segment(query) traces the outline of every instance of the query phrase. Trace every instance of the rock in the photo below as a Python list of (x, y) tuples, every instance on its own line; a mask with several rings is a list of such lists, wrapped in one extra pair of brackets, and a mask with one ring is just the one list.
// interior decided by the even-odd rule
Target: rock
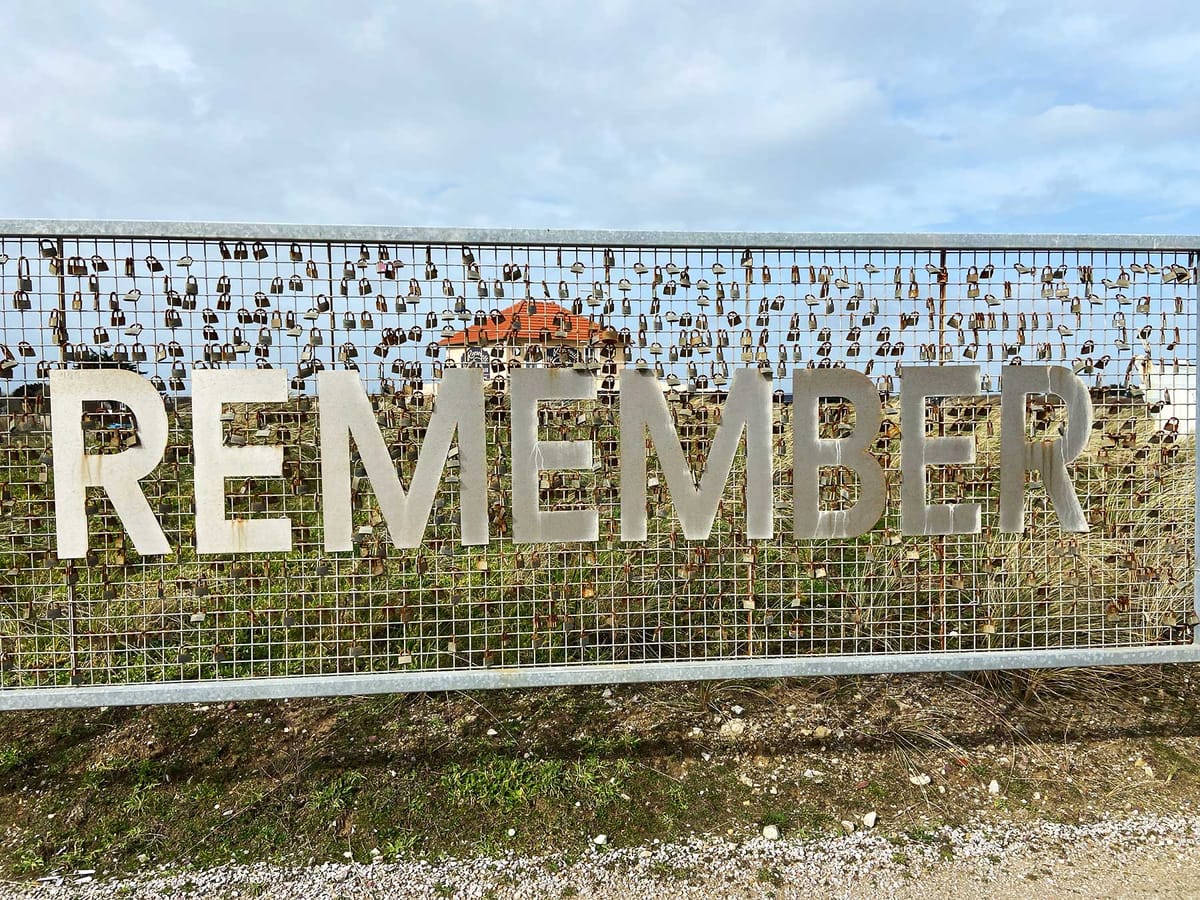
[(863, 816), (862, 820), (865, 827), (869, 828), (873, 828), (877, 821), (877, 812), (872, 810)]
[(498, 735), (496, 729), (489, 727), (486, 732), (486, 736), (490, 737), (494, 737)]
[(739, 705), (734, 705), (731, 707), (731, 711), (734, 716), (740, 716), (744, 713), (744, 708)]
[(813, 737), (819, 740), (823, 740), (827, 738), (832, 734), (831, 729), (823, 725), (819, 725), (813, 731)]
[(780, 833), (778, 827), (772, 824), (768, 824), (763, 827), (762, 832), (762, 836), (766, 839), (772, 841), (780, 840)]
[(742, 735), (746, 728), (746, 723), (740, 719), (733, 719), (723, 723), (720, 728), (720, 734), (725, 737), (738, 737)]
[(997, 780), (993, 779), (988, 786), (988, 794), (995, 796), (1000, 793), (1000, 786)]
[(855, 823), (849, 820), (842, 820), (841, 823), (842, 828), (848, 833), (853, 833), (856, 827)]
[(602, 846), (606, 845), (607, 841), (607, 835), (602, 833), (597, 835), (592, 838), (592, 843), (597, 846)]
[(921, 773), (916, 775), (910, 776), (909, 781), (916, 786), (928, 786), (931, 782), (931, 777), (925, 773)]

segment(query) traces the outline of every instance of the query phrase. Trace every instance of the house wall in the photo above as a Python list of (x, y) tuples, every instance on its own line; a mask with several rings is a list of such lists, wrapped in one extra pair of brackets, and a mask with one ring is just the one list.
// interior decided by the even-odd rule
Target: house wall
[(1165, 403), (1155, 415), (1156, 423), (1160, 429), (1169, 419), (1176, 418), (1179, 423), (1179, 434), (1191, 434), (1195, 431), (1197, 375), (1195, 365), (1158, 360), (1149, 367), (1141, 370), (1141, 385), (1148, 403)]

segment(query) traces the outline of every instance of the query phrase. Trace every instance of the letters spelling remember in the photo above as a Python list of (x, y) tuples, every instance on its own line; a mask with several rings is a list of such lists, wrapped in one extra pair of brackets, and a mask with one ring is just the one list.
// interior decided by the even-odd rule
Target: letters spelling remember
[[(393, 541), (401, 549), (420, 546), (453, 439), (457, 432), (462, 544), (481, 545), (489, 542), (483, 375), (480, 369), (456, 369), (445, 373), (408, 490), (404, 488), (356, 371), (319, 372), (318, 398), (325, 551), (346, 551), (352, 547), (350, 440), (352, 436)], [(162, 461), (169, 429), (163, 400), (147, 378), (126, 370), (54, 370), (50, 374), (57, 552), (61, 559), (84, 557), (88, 548), (86, 489), (103, 488), (139, 554), (169, 555), (171, 547), (138, 482)], [(735, 371), (701, 478), (693, 475), (679, 441), (660, 382), (651, 373), (626, 369), (620, 376), (620, 529), (623, 542), (647, 539), (647, 434), (654, 447), (685, 538), (707, 539), (743, 433), (746, 441), (745, 532), (753, 540), (773, 537), (772, 402), (770, 378), (755, 368)], [(883, 469), (869, 451), (882, 421), (881, 397), (867, 375), (847, 368), (796, 371), (793, 378), (793, 535), (796, 539), (851, 538), (868, 532), (883, 514), (886, 494)], [(1082, 451), (1092, 427), (1089, 389), (1068, 368), (1048, 366), (1005, 366), (1001, 380), (1000, 531), (1022, 532), (1025, 472), (1038, 471), (1064, 531), (1089, 530), (1066, 467)], [(196, 551), (205, 554), (291, 551), (292, 537), (289, 518), (225, 519), (225, 479), (282, 476), (282, 446), (226, 446), (222, 440), (221, 405), (232, 403), (282, 403), (288, 400), (286, 373), (279, 370), (195, 370), (192, 379)], [(510, 373), (513, 541), (520, 542), (594, 542), (600, 538), (597, 509), (541, 509), (538, 494), (541, 471), (593, 468), (591, 442), (540, 440), (537, 415), (539, 402), (594, 399), (596, 379), (571, 369), (530, 369)], [(927, 504), (926, 466), (974, 462), (973, 437), (927, 437), (924, 422), (926, 398), (979, 394), (980, 372), (976, 366), (913, 366), (901, 368), (901, 531), (909, 535), (967, 534), (980, 532), (979, 504)], [(85, 402), (121, 402), (134, 413), (138, 443), (115, 454), (86, 454), (81, 422)], [(1026, 395), (1058, 395), (1068, 411), (1061, 439), (1026, 440)], [(834, 465), (853, 469), (859, 481), (859, 500), (846, 510), (820, 509), (819, 470)], [(818, 436), (819, 399), (841, 398), (853, 405), (855, 426), (849, 436), (831, 439)]]

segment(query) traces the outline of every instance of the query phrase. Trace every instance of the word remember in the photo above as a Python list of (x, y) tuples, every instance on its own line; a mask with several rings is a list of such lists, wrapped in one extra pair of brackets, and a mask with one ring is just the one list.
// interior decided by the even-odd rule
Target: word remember
[[(354, 371), (323, 371), (317, 381), (324, 548), (328, 553), (352, 549), (351, 437), (394, 543), (402, 549), (420, 546), (455, 435), (458, 446), (462, 544), (486, 545), (489, 541), (483, 374), (479, 369), (454, 369), (445, 373), (408, 488), (403, 486), (363, 385)], [(169, 435), (164, 400), (147, 378), (127, 370), (53, 370), (50, 375), (57, 553), (60, 559), (83, 558), (88, 549), (86, 490), (98, 487), (106, 493), (139, 554), (166, 555), (173, 551), (138, 482), (162, 463)], [(740, 444), (745, 439), (745, 529), (749, 539), (773, 538), (772, 397), (770, 376), (749, 367), (735, 372), (701, 476), (695, 476), (686, 459), (660, 383), (653, 373), (628, 368), (620, 374), (620, 539), (643, 542), (647, 535), (647, 435), (654, 446), (684, 537), (695, 541), (708, 538)], [(793, 373), (793, 536), (797, 539), (850, 538), (869, 532), (883, 515), (886, 493), (884, 470), (869, 450), (881, 426), (883, 409), (879, 392), (867, 376), (851, 369), (812, 369)], [(283, 446), (227, 446), (222, 438), (222, 406), (229, 403), (287, 403), (289, 386), (283, 370), (195, 370), (192, 395), (196, 552), (204, 555), (291, 551), (292, 531), (290, 518), (225, 518), (225, 479), (282, 476)], [(1008, 366), (1001, 379), (1000, 531), (1022, 532), (1025, 473), (1038, 471), (1064, 531), (1089, 530), (1066, 466), (1083, 450), (1091, 428), (1092, 408), (1087, 385), (1066, 367)], [(592, 469), (591, 442), (539, 439), (539, 403), (596, 399), (597, 379), (571, 369), (529, 369), (511, 372), (510, 397), (513, 541), (535, 543), (598, 542), (598, 509), (541, 509), (538, 486), (542, 471)], [(977, 366), (910, 366), (901, 368), (901, 531), (907, 535), (971, 534), (980, 532), (980, 504), (928, 504), (926, 467), (973, 463), (976, 449), (971, 436), (927, 436), (924, 413), (928, 397), (979, 395), (980, 372)], [(85, 453), (82, 419), (86, 402), (123, 403), (134, 415), (139, 441), (116, 454)], [(1026, 439), (1026, 396), (1049, 393), (1062, 399), (1068, 414), (1061, 438), (1033, 441)], [(820, 509), (820, 469), (845, 466), (858, 476), (858, 499), (847, 509)], [(822, 398), (841, 399), (854, 407), (854, 428), (846, 437), (824, 438), (819, 435), (819, 403)]]

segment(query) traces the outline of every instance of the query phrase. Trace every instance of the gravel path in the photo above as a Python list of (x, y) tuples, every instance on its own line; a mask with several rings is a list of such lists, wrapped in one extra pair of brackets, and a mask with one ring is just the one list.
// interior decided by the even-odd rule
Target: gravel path
[(684, 843), (615, 849), (593, 845), (578, 856), (472, 858), (287, 867), (262, 864), (234, 865), (201, 871), (160, 871), (120, 880), (95, 881), (92, 873), (77, 873), (32, 884), (9, 884), (0, 889), (3, 897), (69, 898), (268, 897), (273, 898), (512, 897), (742, 897), (747, 896), (949, 898), (1122, 897), (1193, 898), (1200, 890), (1200, 817), (1167, 818), (1140, 816), (1075, 826), (1042, 822), (1004, 827), (944, 828), (905, 838), (865, 829), (841, 837), (813, 841), (757, 838), (739, 843), (707, 836)]

